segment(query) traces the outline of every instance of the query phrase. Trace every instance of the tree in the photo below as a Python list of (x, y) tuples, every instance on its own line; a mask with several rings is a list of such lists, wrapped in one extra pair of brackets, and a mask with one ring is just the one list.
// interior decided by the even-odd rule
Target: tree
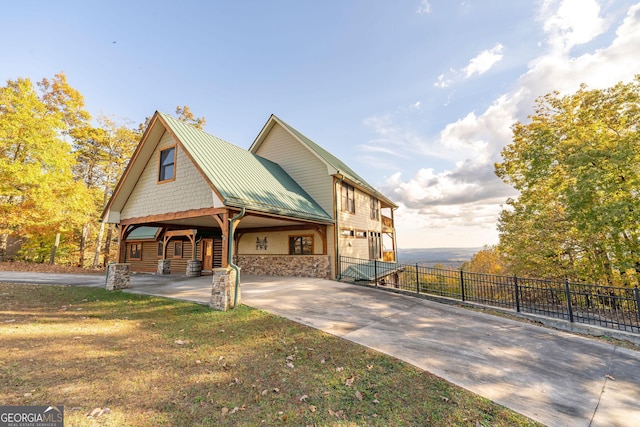
[(6, 86), (0, 88), (0, 237), (0, 257), (4, 256), (8, 234), (14, 233), (24, 236), (34, 235), (53, 236), (61, 229), (66, 229), (83, 215), (87, 195), (82, 186), (75, 181), (70, 169), (75, 161), (70, 144), (63, 140), (63, 132), (67, 129), (63, 113), (51, 108), (40, 99), (36, 90), (30, 79), (20, 78), (16, 80), (9, 80)]
[(463, 263), (461, 269), (466, 271), (479, 273), (499, 275), (503, 275), (508, 273), (502, 254), (498, 250), (496, 246), (486, 246), (482, 249), (473, 255), (471, 259), (467, 262)]
[(513, 142), (502, 151), (503, 162), (495, 165), (497, 175), (520, 191), (520, 197), (506, 201), (509, 208), (502, 212), (499, 222), (500, 240), (499, 248), (514, 271), (551, 277), (565, 277), (617, 285), (626, 274), (627, 282), (640, 271), (640, 229), (636, 217), (640, 209), (640, 74), (632, 82), (601, 90), (590, 90), (584, 85), (573, 95), (561, 96), (556, 92), (537, 99), (535, 113), (528, 124), (516, 123), (513, 127)]
[[(112, 117), (101, 116), (97, 118), (101, 126), (99, 143), (94, 151), (100, 153), (98, 163), (101, 173), (101, 185), (102, 189), (100, 211), (105, 206), (126, 166), (141, 136), (139, 131), (136, 131), (125, 125), (117, 123)], [(105, 265), (109, 262), (110, 252), (110, 244), (112, 239), (113, 227), (108, 225), (107, 232), (106, 244), (102, 252), (102, 248), (105, 229), (105, 224), (101, 222), (96, 241), (96, 248), (93, 263), (94, 268), (98, 266), (100, 253), (103, 253), (103, 264)]]
[(181, 107), (179, 106), (176, 107), (176, 113), (178, 116), (178, 120), (190, 124), (199, 129), (202, 130), (206, 124), (206, 120), (204, 117), (196, 118), (195, 117), (187, 105)]

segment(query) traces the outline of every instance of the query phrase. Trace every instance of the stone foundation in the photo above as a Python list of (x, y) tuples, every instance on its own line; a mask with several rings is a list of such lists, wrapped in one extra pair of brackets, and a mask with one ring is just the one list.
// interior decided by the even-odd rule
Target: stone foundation
[(326, 279), (331, 279), (331, 257), (327, 255), (299, 255), (295, 256), (285, 255), (241, 255), (237, 257), (236, 264), (242, 268), (243, 273), (254, 275), (284, 276), (303, 277), (312, 277)]
[[(236, 271), (231, 268), (213, 268), (212, 290), (210, 304), (209, 304), (212, 309), (223, 311), (233, 308), (235, 292)], [(238, 289), (238, 305), (241, 305), (241, 300), (240, 287)]]
[(198, 277), (201, 275), (202, 267), (202, 261), (198, 260), (191, 260), (187, 262), (186, 276), (189, 277)]
[(123, 289), (130, 288), (130, 265), (122, 263), (112, 263), (107, 266), (106, 290), (118, 290)]
[(158, 260), (157, 273), (159, 275), (165, 275), (170, 274), (170, 268), (171, 260)]

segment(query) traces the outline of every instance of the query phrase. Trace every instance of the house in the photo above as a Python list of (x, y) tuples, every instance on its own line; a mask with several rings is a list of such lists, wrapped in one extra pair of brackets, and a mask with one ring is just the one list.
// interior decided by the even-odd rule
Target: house
[(370, 185), (343, 162), (274, 115), (270, 117), (249, 149), (245, 150), (163, 113), (156, 111), (103, 213), (103, 221), (119, 225), (119, 263), (129, 263), (132, 271), (185, 273), (195, 275), (236, 264), (247, 274), (335, 278), (339, 272), (339, 256), (396, 261), (394, 211), (398, 206)]

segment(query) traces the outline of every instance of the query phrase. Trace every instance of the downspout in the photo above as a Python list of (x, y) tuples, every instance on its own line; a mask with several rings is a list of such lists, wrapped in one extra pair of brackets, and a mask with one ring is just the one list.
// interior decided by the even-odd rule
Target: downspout
[(240, 273), (239, 271), (239, 267), (233, 263), (233, 255), (234, 233), (234, 225), (236, 221), (242, 218), (245, 214), (245, 208), (241, 207), (241, 212), (230, 219), (229, 227), (228, 258), (228, 265), (235, 270), (236, 274), (235, 281), (234, 306), (234, 309), (237, 308), (238, 299), (239, 283), (240, 279), (239, 277)]

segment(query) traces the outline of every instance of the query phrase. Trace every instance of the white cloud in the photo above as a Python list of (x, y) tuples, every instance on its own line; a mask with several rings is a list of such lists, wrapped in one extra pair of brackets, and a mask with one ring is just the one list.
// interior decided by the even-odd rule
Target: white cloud
[(462, 68), (466, 78), (468, 78), (475, 74), (482, 75), (490, 69), (503, 58), (503, 45), (499, 43), (491, 49), (482, 51), (475, 57), (471, 59), (467, 67)]
[(446, 78), (445, 74), (439, 74), (438, 79), (434, 84), (435, 87), (444, 88), (445, 88), (449, 86), (454, 82), (450, 79)]
[(431, 5), (428, 0), (421, 0), (420, 4), (416, 12), (417, 14), (422, 15), (429, 14), (431, 11)]
[[(437, 246), (480, 246), (498, 241), (495, 227), (501, 207), (507, 197), (516, 196), (515, 191), (494, 175), (494, 163), (501, 160), (500, 153), (503, 147), (511, 142), (511, 124), (518, 120), (525, 121), (533, 109), (535, 98), (555, 90), (565, 93), (574, 93), (582, 82), (593, 88), (607, 88), (621, 81), (630, 81), (640, 68), (640, 3), (631, 6), (622, 22), (615, 31), (615, 38), (608, 46), (577, 56), (571, 56), (571, 47), (589, 42), (606, 30), (605, 22), (610, 21), (600, 16), (600, 9), (596, 1), (586, 0), (544, 1), (539, 16), (545, 36), (544, 52), (529, 63), (527, 71), (512, 85), (512, 89), (502, 95), (481, 113), (470, 112), (460, 119), (445, 126), (437, 139), (429, 139), (413, 134), (405, 140), (414, 155), (424, 155), (426, 164), (433, 165), (435, 156), (456, 159), (455, 167), (446, 170), (424, 167), (405, 179), (400, 173), (393, 174), (382, 189), (401, 205), (396, 215), (398, 227), (399, 243), (400, 247)], [(464, 70), (466, 77), (485, 72), (502, 57), (502, 45), (496, 45), (493, 49), (483, 52), (474, 58)], [(389, 117), (383, 129), (391, 130), (385, 136), (390, 139), (407, 133)], [(452, 81), (442, 74), (434, 86), (447, 87)]]
[(546, 0), (543, 4), (542, 8), (541, 19), (544, 21), (543, 28), (549, 37), (548, 42), (553, 48), (555, 52), (559, 53), (568, 52), (572, 47), (589, 42), (599, 35), (606, 31), (606, 21), (599, 16), (600, 12), (600, 6), (596, 0), (563, 0), (558, 4), (557, 0)]
[(448, 74), (440, 74), (436, 82), (432, 83), (434, 87), (442, 88), (446, 88), (452, 85), (454, 81), (454, 78), (462, 74), (463, 78), (469, 78), (475, 74), (481, 75), (489, 71), (492, 67), (503, 59), (503, 45), (499, 43), (490, 49), (482, 51), (469, 61), (468, 65), (459, 70), (459, 71), (453, 68), (450, 69)]

